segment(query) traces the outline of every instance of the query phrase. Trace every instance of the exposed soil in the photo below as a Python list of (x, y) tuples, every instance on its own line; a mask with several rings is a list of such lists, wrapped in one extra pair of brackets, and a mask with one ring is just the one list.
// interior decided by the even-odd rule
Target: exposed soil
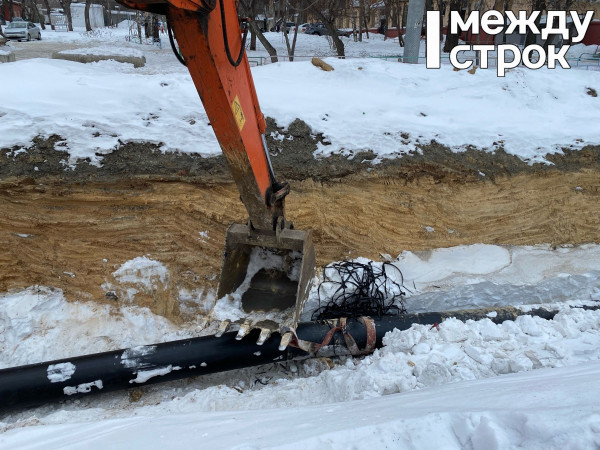
[[(69, 300), (86, 299), (109, 302), (126, 302), (112, 273), (125, 261), (145, 255), (162, 262), (170, 270), (170, 279), (151, 291), (138, 294), (133, 301), (175, 321), (189, 319), (178, 295), (182, 287), (199, 294), (203, 288), (216, 286), (226, 228), (234, 221), (245, 222), (245, 211), (222, 157), (203, 158), (198, 155), (164, 154), (154, 145), (127, 143), (105, 157), (100, 168), (81, 160), (73, 169), (67, 166), (67, 153), (53, 149), (61, 139), (57, 136), (38, 140), (24, 153), (9, 148), (0, 151), (0, 292), (40, 284), (62, 288)], [(296, 229), (314, 229), (318, 265), (358, 255), (379, 260), (380, 255), (475, 243), (512, 244), (576, 244), (600, 241), (600, 146), (546, 156), (553, 164), (528, 164), (501, 151), (493, 153), (473, 149), (457, 154), (436, 143), (422, 148), (422, 152), (373, 165), (374, 154), (366, 151), (349, 159), (339, 155), (317, 160), (312, 155), (321, 136), (311, 137), (307, 126), (298, 120), (285, 133), (295, 139), (269, 142), (276, 174), (292, 183), (292, 193), (287, 200), (288, 217), (296, 222)]]

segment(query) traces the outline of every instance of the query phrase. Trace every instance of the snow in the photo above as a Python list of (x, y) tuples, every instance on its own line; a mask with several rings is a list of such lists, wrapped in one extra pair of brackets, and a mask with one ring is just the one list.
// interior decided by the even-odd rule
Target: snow
[(142, 285), (148, 289), (156, 289), (156, 280), (163, 284), (168, 280), (167, 268), (161, 263), (144, 256), (135, 258), (122, 264), (119, 269), (112, 274), (120, 283), (137, 283)]
[[(125, 392), (110, 393), (0, 416), (0, 448), (148, 448), (165, 447), (248, 448), (599, 448), (600, 443), (600, 311), (581, 309), (600, 302), (600, 246), (592, 243), (579, 246), (504, 246), (479, 244), (420, 252), (404, 252), (389, 261), (403, 272), (407, 309), (412, 312), (513, 305), (526, 309), (541, 305), (560, 310), (552, 321), (526, 316), (496, 325), (488, 318), (478, 321), (446, 320), (437, 328), (415, 324), (409, 330), (388, 332), (382, 348), (362, 359), (314, 360), (272, 365), (145, 387), (140, 400), (131, 400)], [(548, 151), (599, 143), (597, 128), (600, 110), (597, 100), (586, 94), (587, 87), (600, 90), (600, 73), (580, 70), (515, 70), (498, 79), (493, 71), (455, 72), (445, 66), (437, 71), (366, 57), (399, 54), (398, 43), (375, 36), (361, 44), (347, 41), (348, 60), (327, 59), (336, 70), (325, 73), (305, 61), (271, 64), (252, 69), (263, 111), (285, 127), (298, 117), (332, 143), (319, 148), (319, 155), (372, 148), (380, 158), (397, 156), (433, 139), (459, 151), (469, 144), (491, 150), (500, 145), (526, 161), (540, 161)], [(186, 69), (175, 64), (169, 49), (124, 42), (128, 27), (84, 33), (43, 32), (44, 40), (142, 52), (149, 62), (143, 69), (112, 62), (85, 64), (56, 60), (35, 59), (0, 65), (0, 76), (4, 83), (29, 87), (5, 91), (0, 109), (0, 147), (28, 146), (35, 135), (61, 134), (72, 159), (88, 158), (96, 164), (121, 141), (144, 140), (161, 143), (164, 151), (200, 152), (209, 156), (220, 152)], [(155, 348), (152, 344), (204, 334), (193, 321), (177, 326), (145, 308), (67, 301), (58, 289), (34, 285), (28, 289), (0, 294), (0, 369), (128, 347), (121, 364), (139, 369), (131, 385), (180, 369), (174, 365), (146, 371), (138, 359)], [(165, 288), (171, 279), (166, 265), (142, 255), (114, 268), (112, 275), (133, 296), (137, 291)], [(297, 54), (331, 56), (326, 38), (300, 35)], [(51, 382), (65, 382), (78, 368), (67, 362), (48, 366), (47, 375)], [(66, 394), (103, 390), (102, 379), (64, 388)], [(304, 313), (305, 320), (318, 305), (314, 288)], [(268, 38), (282, 49), (281, 35), (269, 33)], [(182, 290), (179, 295), (193, 300), (195, 294)], [(198, 234), (201, 241), (208, 239), (208, 231)], [(261, 48), (249, 56), (265, 56)], [(589, 49), (577, 48), (575, 56)]]
[(111, 56), (116, 55), (120, 56), (141, 57), (143, 56), (143, 52), (137, 49), (131, 48), (122, 48), (111, 46), (101, 46), (97, 47), (87, 48), (82, 48), (70, 50), (64, 50), (57, 53), (64, 54), (84, 54), (88, 55)]
[(62, 382), (67, 381), (74, 374), (76, 370), (76, 366), (71, 363), (67, 362), (68, 363), (61, 363), (57, 364), (49, 365), (47, 371), (47, 376), (51, 383)]
[(144, 383), (151, 378), (158, 376), (163, 376), (175, 370), (180, 370), (182, 367), (169, 365), (168, 366), (160, 368), (148, 370), (143, 370), (136, 372), (136, 378), (129, 381), (131, 383)]
[[(437, 70), (428, 70), (422, 65), (399, 64), (396, 59), (365, 58), (380, 53), (397, 54), (399, 46), (375, 36), (361, 43), (346, 39), (349, 58), (345, 60), (326, 59), (336, 70), (326, 73), (305, 60), (264, 65), (252, 69), (262, 110), (284, 128), (298, 117), (307, 123), (314, 134), (322, 133), (329, 145), (320, 144), (316, 156), (337, 153), (351, 154), (370, 148), (381, 158), (400, 156), (434, 140), (460, 152), (469, 146), (491, 150), (501, 148), (529, 162), (542, 161), (545, 154), (565, 147), (577, 149), (587, 144), (599, 144), (597, 124), (600, 119), (600, 104), (586, 92), (588, 88), (600, 89), (600, 72), (588, 70), (514, 69), (504, 77), (497, 77), (494, 70), (479, 70), (473, 75), (463, 71), (455, 72), (448, 64)], [(220, 149), (187, 70), (176, 63), (170, 49), (125, 42), (123, 29), (110, 29), (92, 34), (47, 32), (43, 35), (61, 42), (64, 38), (90, 46), (90, 52), (103, 51), (144, 54), (148, 61), (144, 69), (110, 61), (88, 64), (46, 59), (30, 59), (0, 66), (0, 77), (8, 83), (28, 86), (27, 90), (14, 89), (6, 92), (0, 109), (0, 147), (27, 147), (35, 136), (61, 135), (65, 140), (59, 149), (69, 151), (72, 162), (83, 157), (99, 165), (103, 155), (112, 151), (122, 142), (143, 140), (159, 144), (163, 150), (199, 153), (205, 156), (220, 154)], [(296, 53), (332, 55), (325, 38), (301, 35)], [(282, 37), (276, 33), (268, 33), (274, 42)], [(264, 51), (258, 50), (249, 57), (263, 55)], [(39, 83), (39, 73), (43, 73), (45, 82)], [(167, 140), (164, 129), (170, 129)]]
[(63, 388), (64, 395), (73, 395), (79, 393), (87, 393), (91, 392), (93, 387), (95, 387), (100, 390), (103, 389), (103, 385), (102, 380), (96, 380), (92, 382), (84, 383), (74, 386), (67, 386)]
[(89, 302), (77, 303), (67, 302), (60, 290), (42, 287), (32, 287), (24, 291), (0, 295), (0, 369), (15, 366), (58, 359), (121, 348), (152, 344), (158, 342), (193, 337), (193, 331), (179, 328), (164, 318), (151, 314), (147, 308), (130, 307), (116, 308)]
[[(43, 443), (52, 447), (84, 446), (93, 448), (156, 445), (156, 435), (170, 445), (192, 445), (200, 435), (208, 448), (300, 447), (345, 448), (349, 446), (423, 444), (424, 448), (511, 448), (515, 446), (561, 448), (566, 442), (573, 448), (592, 448), (600, 442), (600, 392), (595, 388), (600, 371), (600, 312), (577, 308), (583, 304), (596, 305), (600, 297), (599, 245), (589, 245), (553, 249), (548, 246), (511, 247), (486, 245), (461, 246), (418, 253), (404, 252), (392, 262), (405, 271), (405, 285), (417, 286), (408, 299), (410, 309), (438, 310), (474, 304), (534, 304), (527, 298), (504, 296), (496, 293), (522, 290), (559, 312), (552, 321), (526, 316), (497, 325), (488, 319), (463, 322), (449, 318), (437, 328), (416, 324), (406, 331), (393, 330), (384, 337), (384, 347), (361, 359), (343, 359), (329, 366), (318, 360), (290, 363), (284, 373), (279, 366), (248, 369), (221, 375), (216, 384), (207, 376), (182, 384), (173, 381), (145, 394), (139, 403), (128, 402), (126, 394), (117, 393), (19, 413), (0, 419), (0, 447), (7, 448), (35, 447)], [(153, 350), (151, 343), (195, 335), (196, 325), (190, 322), (178, 328), (142, 308), (101, 307), (92, 303), (68, 303), (59, 291), (32, 289), (0, 297), (0, 368), (141, 344), (130, 349), (123, 363), (136, 368), (136, 358)], [(139, 369), (132, 385), (180, 368), (169, 366), (152, 370)], [(71, 393), (102, 389), (101, 379), (68, 388)], [(469, 285), (470, 291), (457, 297), (453, 293)], [(126, 316), (135, 318), (124, 324)]]

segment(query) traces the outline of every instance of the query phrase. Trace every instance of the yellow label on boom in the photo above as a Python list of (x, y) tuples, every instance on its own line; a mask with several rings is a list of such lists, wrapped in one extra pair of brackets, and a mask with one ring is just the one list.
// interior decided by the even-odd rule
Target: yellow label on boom
[(238, 96), (236, 96), (231, 106), (240, 132), (243, 128), (246, 120)]

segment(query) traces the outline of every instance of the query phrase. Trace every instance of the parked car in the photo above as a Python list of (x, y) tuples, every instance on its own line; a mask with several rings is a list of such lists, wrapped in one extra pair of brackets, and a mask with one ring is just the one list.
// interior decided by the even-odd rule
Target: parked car
[[(270, 31), (274, 31), (278, 32), (283, 31), (282, 21), (280, 19), (276, 24)], [(286, 22), (285, 25), (288, 32), (293, 31), (294, 27), (296, 26), (296, 22)]]
[(305, 23), (298, 26), (298, 31), (302, 33), (305, 33), (306, 31), (311, 25), (310, 23)]
[(13, 21), (5, 28), (4, 33), (7, 39), (24, 40), (29, 41), (34, 38), (38, 40), (42, 40), (41, 32), (40, 28), (31, 22), (21, 21)]
[[(330, 35), (328, 30), (323, 23), (317, 23), (311, 25), (305, 32), (305, 34), (322, 36), (325, 35)], [(337, 29), (338, 36), (350, 37), (351, 33), (348, 31)]]

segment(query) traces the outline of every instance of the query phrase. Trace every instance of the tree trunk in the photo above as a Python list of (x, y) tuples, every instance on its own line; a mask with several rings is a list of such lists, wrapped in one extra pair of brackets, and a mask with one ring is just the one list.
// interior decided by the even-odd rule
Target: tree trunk
[(402, 10), (399, 4), (396, 10), (396, 19), (398, 38), (399, 45), (400, 47), (404, 47), (404, 41), (402, 33), (402, 20), (404, 4), (402, 4)]
[(138, 37), (140, 44), (142, 43), (142, 39), (141, 20), (141, 15), (140, 11), (137, 11), (136, 14), (136, 22)]
[(13, 0), (7, 0), (8, 8), (8, 20), (11, 21), (12, 21), (13, 17)]
[(39, 10), (34, 0), (28, 0), (30, 1), (24, 3), (24, 7), (26, 5), (30, 21), (36, 23), (40, 23), (40, 25), (41, 29), (45, 29), (45, 27), (43, 17), (44, 16), (40, 17), (41, 15)]
[(40, 24), (41, 29), (44, 30), (46, 29), (45, 24), (45, 18), (44, 14), (42, 14), (35, 1), (33, 0), (31, 1), (34, 12), (36, 22), (39, 22)]
[(283, 32), (284, 34), (289, 61), (292, 62), (294, 58), (295, 48), (297, 36), (298, 26), (295, 27), (293, 41), (291, 47), (290, 44), (289, 39), (289, 35), (286, 24), (286, 17), (284, 17), (283, 24)]
[(321, 11), (314, 6), (312, 7), (313, 12), (320, 18), (322, 23), (324, 24), (328, 31), (336, 49), (337, 57), (345, 57), (345, 49), (344, 44), (339, 37), (337, 33), (337, 29), (334, 27), (333, 23), (328, 20)]
[(68, 31), (73, 31), (72, 18), (70, 7), (71, 3), (71, 0), (59, 0), (59, 2), (67, 18), (68, 27)]
[(277, 50), (273, 47), (265, 37), (258, 27), (255, 21), (251, 20), (249, 23), (251, 28), (256, 35), (258, 39), (269, 54), (273, 63), (278, 62), (277, 54)]
[(159, 42), (160, 40), (159, 30), (158, 23), (158, 17), (156, 14), (152, 14), (151, 31), (152, 41), (155, 42)]
[(53, 23), (52, 22), (51, 13), (51, 9), (48, 0), (44, 0), (44, 5), (45, 5), (48, 16), (48, 21), (49, 19), (51, 29), (55, 31), (55, 27)]
[(256, 49), (256, 40), (257, 42), (256, 34), (252, 28), (251, 26), (249, 30), (250, 34), (250, 50), (255, 51)]
[(89, 12), (91, 4), (91, 0), (86, 0), (85, 4), (84, 13), (85, 22), (86, 30), (87, 32), (92, 31), (91, 23), (90, 21)]
[(365, 20), (364, 7), (364, 0), (359, 0), (359, 21), (358, 19), (359, 25), (359, 41), (362, 42), (362, 34), (363, 24)]
[[(451, 27), (449, 26), (447, 27), (446, 40), (443, 48), (443, 52), (450, 53), (452, 49), (458, 45), (459, 37), (459, 32), (455, 34), (451, 34)], [(459, 11), (461, 3), (460, 0), (451, 0), (449, 5), (450, 15), (454, 11)]]
[[(533, 7), (533, 11), (540, 11), (540, 14), (534, 22), (536, 26), (539, 30), (539, 26), (541, 18), (541, 13), (545, 10), (546, 6), (545, 0), (534, 0)], [(529, 28), (526, 37), (524, 46), (535, 44), (537, 40), (537, 36)]]

